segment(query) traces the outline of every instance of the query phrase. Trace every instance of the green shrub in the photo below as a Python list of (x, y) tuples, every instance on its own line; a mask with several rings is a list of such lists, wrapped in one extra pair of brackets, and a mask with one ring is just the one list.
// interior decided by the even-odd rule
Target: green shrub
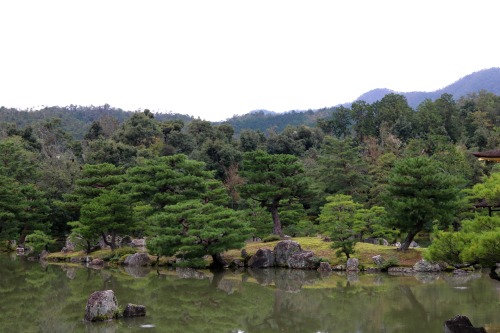
[(381, 271), (389, 271), (387, 270), (391, 267), (395, 267), (399, 266), (399, 261), (398, 259), (393, 257), (394, 258), (390, 258), (383, 263), (380, 267)]
[(130, 247), (121, 247), (109, 253), (101, 258), (105, 261), (113, 262), (116, 263), (122, 261), (126, 258), (127, 255), (137, 253), (137, 249)]
[(281, 240), (281, 237), (278, 235), (270, 234), (272, 235), (269, 235), (263, 238), (263, 240), (262, 240), (264, 243), (269, 242), (277, 241)]

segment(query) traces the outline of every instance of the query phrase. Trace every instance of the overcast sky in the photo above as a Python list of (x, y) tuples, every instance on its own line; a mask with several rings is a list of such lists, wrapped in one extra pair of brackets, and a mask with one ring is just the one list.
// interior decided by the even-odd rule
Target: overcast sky
[(500, 52), (498, 18), (500, 2), (492, 0), (460, 1), (435, 0), (405, 1), (368, 0), (352, 1), (302, 1), (178, 0), (174, 1), (80, 0), (8, 1), (0, 0), (0, 105), (21, 108), (58, 105), (101, 105), (105, 103), (128, 110), (148, 109), (188, 114), (208, 120), (222, 120), (257, 109), (277, 111), (315, 109), (352, 101), (363, 93), (375, 88), (387, 88), (399, 91), (432, 91), (443, 87), (470, 73), (486, 68), (500, 67)]

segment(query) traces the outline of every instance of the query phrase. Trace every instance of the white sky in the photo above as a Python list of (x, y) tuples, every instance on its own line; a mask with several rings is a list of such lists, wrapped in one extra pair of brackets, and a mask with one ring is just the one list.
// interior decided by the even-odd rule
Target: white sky
[(500, 2), (495, 0), (456, 1), (438, 0), (405, 1), (401, 0), (282, 1), (154, 0), (60, 0), (0, 0), (0, 105), (21, 108), (58, 105), (101, 105), (105, 103), (128, 110), (148, 109), (188, 114), (208, 120), (222, 120), (257, 109), (277, 111), (315, 109), (352, 101), (363, 93), (375, 88), (387, 88), (399, 91), (432, 91), (443, 87), (470, 73), (486, 68), (500, 67), (499, 19)]

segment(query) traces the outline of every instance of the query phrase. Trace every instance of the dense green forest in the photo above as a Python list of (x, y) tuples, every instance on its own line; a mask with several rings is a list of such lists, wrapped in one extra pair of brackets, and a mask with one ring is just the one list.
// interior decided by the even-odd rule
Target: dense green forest
[[(462, 263), (481, 263), (487, 265), (500, 261), (500, 217), (487, 215), (487, 211), (473, 210), (474, 203), (482, 199), (494, 206), (500, 201), (500, 176), (497, 165), (478, 161), (470, 152), (498, 149), (500, 141), (500, 96), (485, 91), (456, 99), (445, 93), (435, 100), (425, 100), (413, 110), (403, 95), (389, 94), (373, 104), (358, 100), (351, 105), (321, 110), (321, 112), (289, 113), (293, 122), (264, 130), (239, 126), (237, 132), (231, 123), (214, 123), (186, 116), (153, 114), (149, 111), (126, 112), (109, 106), (52, 108), (36, 111), (0, 110), (0, 241), (14, 240), (38, 249), (69, 236), (83, 249), (91, 251), (101, 239), (113, 249), (118, 246), (116, 236), (148, 237), (149, 252), (159, 255), (177, 255), (194, 262), (207, 254), (212, 256), (214, 264), (224, 264), (220, 254), (229, 249), (241, 247), (250, 237), (326, 235), (340, 254), (351, 255), (355, 242), (368, 238), (386, 238), (390, 243), (399, 241), (404, 251), (421, 232), (431, 235), (430, 259)], [(262, 112), (262, 123), (267, 119)]]

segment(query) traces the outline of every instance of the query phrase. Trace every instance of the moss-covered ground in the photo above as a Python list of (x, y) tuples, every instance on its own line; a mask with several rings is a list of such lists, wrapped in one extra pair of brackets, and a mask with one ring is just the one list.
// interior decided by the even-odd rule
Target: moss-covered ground
[[(355, 247), (355, 253), (350, 256), (359, 259), (360, 265), (366, 268), (371, 267), (375, 267), (372, 257), (376, 255), (380, 255), (386, 260), (391, 260), (399, 266), (412, 266), (423, 257), (423, 253), (425, 249), (419, 248), (411, 249), (407, 251), (398, 251), (396, 247), (369, 244), (365, 243), (357, 243)], [(313, 251), (315, 255), (319, 257), (333, 265), (345, 264), (347, 259), (344, 255), (338, 257), (335, 250), (330, 247), (332, 243), (323, 241), (321, 237), (300, 237), (291, 239), (300, 244), (303, 250)], [(48, 261), (70, 261), (71, 258), (76, 258), (89, 256), (93, 258), (100, 258), (115, 263), (119, 263), (125, 258), (127, 254), (135, 252), (132, 248), (121, 248), (114, 251), (108, 250), (99, 250), (87, 255), (83, 251), (66, 253), (58, 252), (49, 254)], [(279, 241), (271, 242), (247, 242), (244, 249), (247, 251), (248, 255), (252, 255), (256, 253), (259, 248), (266, 248), (273, 249)], [(235, 259), (241, 259), (241, 250), (231, 250), (224, 253), (224, 258), (228, 261)], [(171, 258), (160, 258), (160, 265), (166, 265)], [(156, 262), (156, 257), (151, 255), (152, 262)]]
[[(357, 243), (355, 247), (355, 253), (350, 256), (359, 259), (361, 265), (365, 267), (376, 267), (373, 263), (372, 257), (376, 255), (380, 255), (386, 260), (391, 259), (398, 263), (398, 266), (412, 266), (423, 257), (424, 249), (420, 248), (411, 249), (407, 251), (398, 251), (396, 247), (390, 246), (375, 245), (366, 243)], [(303, 250), (313, 251), (317, 256), (327, 261), (333, 265), (345, 264), (347, 259), (344, 255), (338, 257), (335, 250), (331, 248), (331, 242), (325, 242), (319, 237), (299, 237), (291, 239), (300, 244)], [(245, 248), (248, 254), (251, 255), (261, 248), (266, 248), (273, 249), (279, 241), (274, 241), (265, 243), (261, 242), (250, 242), (246, 244)], [(225, 259), (233, 259), (241, 257), (241, 250), (230, 250), (225, 255)]]

